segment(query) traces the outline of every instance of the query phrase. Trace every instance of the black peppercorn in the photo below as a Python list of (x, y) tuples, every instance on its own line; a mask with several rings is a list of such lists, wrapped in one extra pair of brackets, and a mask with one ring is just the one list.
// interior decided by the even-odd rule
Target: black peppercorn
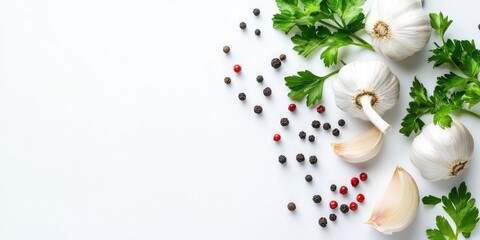
[(281, 65), (281, 60), (277, 58), (273, 58), (271, 61), (271, 66), (276, 69), (278, 69)]
[(260, 105), (256, 105), (254, 108), (254, 112), (257, 114), (258, 114), (262, 113), (263, 109)]
[(338, 119), (338, 125), (340, 126), (344, 126), (345, 124), (345, 120), (344, 119), (340, 119), (339, 121)]
[(338, 135), (339, 137), (340, 132), (336, 127), (332, 132), (333, 135), (337, 137)]
[(314, 201), (312, 202), (319, 203), (323, 200), (322, 199), (320, 195), (314, 195), (312, 199)]
[(346, 204), (342, 204), (340, 207), (340, 211), (343, 213), (348, 213), (349, 211), (349, 206)]
[(280, 155), (278, 158), (279, 163), (284, 164), (287, 162), (287, 158), (283, 155)]
[(259, 36), (261, 34), (261, 30), (257, 29), (254, 31), (255, 35)]
[(245, 29), (247, 26), (245, 22), (241, 22), (239, 25), (239, 26), (241, 29)]
[(296, 160), (300, 163), (304, 162), (305, 158), (303, 154), (301, 153), (300, 153), (296, 155)]
[(479, 23), (478, 28), (480, 31), (480, 25)]
[(272, 92), (271, 88), (270, 87), (266, 87), (263, 91), (263, 94), (268, 97), (269, 96), (271, 96)]
[(258, 83), (262, 83), (264, 79), (262, 75), (258, 75), (256, 78), (256, 80)]
[(289, 202), (287, 206), (288, 210), (291, 211), (295, 211), (296, 207), (295, 203), (291, 202)]
[(286, 60), (286, 55), (284, 54), (280, 54), (279, 59), (282, 61)]
[(337, 218), (337, 215), (333, 213), (329, 215), (329, 217), (330, 221), (335, 222)]
[(318, 120), (314, 120), (313, 122), (312, 120), (311, 126), (316, 129), (318, 129), (320, 126), (321, 125), (319, 121)]
[(289, 121), (288, 118), (282, 118), (280, 121), (281, 126), (288, 126), (289, 125)]
[(321, 217), (318, 222), (321, 227), (324, 228), (327, 226), (327, 219), (325, 217)]
[(256, 16), (258, 16), (260, 14), (260, 10), (258, 8), (254, 8), (253, 10), (253, 14)]
[(308, 138), (309, 143), (310, 142), (314, 142), (315, 140), (315, 136), (314, 135), (310, 135)]
[(333, 183), (330, 187), (330, 190), (333, 192), (335, 192), (337, 188), (338, 187), (334, 184)]
[(316, 156), (313, 155), (309, 157), (309, 160), (310, 164), (316, 164), (318, 160)]
[(313, 178), (312, 176), (308, 174), (308, 175), (305, 176), (305, 181), (310, 182), (314, 179)]
[(230, 77), (226, 77), (225, 76), (224, 81), (226, 84), (230, 84), (231, 82), (231, 78)]
[(238, 98), (242, 101), (246, 100), (246, 94), (242, 92), (243, 93), (239, 93), (238, 96)]
[(223, 52), (227, 54), (230, 52), (230, 47), (228, 46), (224, 46), (223, 48)]
[(328, 123), (324, 123), (323, 125), (323, 129), (325, 130), (329, 130), (331, 127), (332, 126)]

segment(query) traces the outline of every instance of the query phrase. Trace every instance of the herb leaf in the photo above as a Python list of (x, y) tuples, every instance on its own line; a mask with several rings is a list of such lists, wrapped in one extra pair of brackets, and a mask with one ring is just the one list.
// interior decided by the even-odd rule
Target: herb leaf
[(430, 18), (432, 27), (443, 39), (444, 35), (444, 34), (450, 25), (453, 21), (448, 19), (448, 15), (447, 17), (444, 17), (442, 12), (441, 12), (438, 14), (434, 13), (430, 13)]
[(437, 205), (437, 204), (442, 202), (441, 198), (436, 197), (432, 195), (429, 195), (422, 198), (422, 200), (423, 204), (428, 205)]
[(326, 79), (333, 75), (337, 73), (338, 71), (333, 72), (325, 76), (318, 76), (314, 74), (307, 70), (296, 73), (299, 75), (285, 77), (286, 86), (291, 90), (288, 96), (295, 100), (300, 100), (306, 97), (307, 101), (307, 106), (310, 106), (321, 100), (323, 95), (323, 86)]

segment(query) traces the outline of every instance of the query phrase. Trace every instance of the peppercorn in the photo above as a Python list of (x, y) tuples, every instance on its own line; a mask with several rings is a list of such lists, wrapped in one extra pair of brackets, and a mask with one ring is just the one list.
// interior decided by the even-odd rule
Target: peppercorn
[(279, 134), (274, 134), (273, 140), (277, 142), (280, 141), (281, 137), (281, 135)]
[(253, 10), (253, 14), (256, 16), (258, 16), (260, 14), (260, 10), (258, 8), (254, 8)]
[(337, 219), (337, 215), (333, 213), (332, 212), (329, 216), (330, 221), (335, 222)]
[(272, 92), (271, 88), (270, 87), (266, 87), (263, 91), (264, 96), (271, 96)]
[(238, 94), (238, 96), (239, 100), (243, 101), (246, 100), (246, 94), (242, 92)]
[(323, 200), (322, 199), (320, 195), (314, 195), (312, 199), (314, 201), (312, 202), (319, 203)]
[(318, 129), (319, 128), (321, 124), (318, 120), (313, 120), (315, 121), (312, 121), (311, 125), (313, 128)]
[(332, 132), (332, 133), (335, 137), (339, 136), (340, 132), (336, 127)]
[(315, 136), (314, 135), (310, 135), (308, 138), (309, 143), (310, 142), (314, 142), (315, 140)]
[(351, 180), (351, 184), (353, 187), (357, 187), (359, 183), (359, 179), (357, 177), (353, 177)]
[(282, 61), (286, 60), (286, 55), (284, 54), (280, 54), (279, 59)]
[(256, 78), (256, 80), (258, 83), (262, 83), (264, 80), (263, 76), (262, 75), (258, 75)]
[(306, 133), (304, 131), (300, 131), (299, 134), (300, 139), (305, 139), (306, 137)]
[(345, 195), (348, 193), (348, 188), (345, 186), (341, 186), (339, 190), (340, 194)]
[(296, 110), (296, 104), (292, 104), (294, 103), (290, 104), (288, 107), (288, 110), (292, 112)]
[(245, 22), (241, 22), (239, 25), (240, 28), (242, 29), (246, 29), (247, 26)]
[(361, 181), (366, 181), (368, 179), (368, 175), (364, 172), (360, 173), (359, 177)]
[(303, 154), (301, 153), (300, 153), (296, 155), (296, 160), (300, 163), (304, 162), (305, 158)]
[(288, 118), (282, 118), (280, 121), (281, 126), (288, 126), (289, 125), (289, 121)]
[(316, 164), (318, 159), (317, 158), (317, 157), (313, 155), (309, 157), (309, 160), (310, 164)]
[(316, 110), (317, 110), (317, 112), (321, 114), (325, 112), (325, 107), (323, 105), (319, 105)]
[(240, 65), (236, 64), (236, 66), (235, 64), (233, 68), (234, 72), (239, 73), (242, 69)]
[(254, 108), (254, 112), (257, 114), (261, 114), (263, 110), (263, 109), (260, 105), (256, 105)]
[(338, 205), (338, 204), (335, 200), (331, 200), (333, 201), (330, 201), (329, 206), (331, 209), (336, 209)]
[(345, 204), (342, 204), (340, 207), (340, 211), (343, 213), (348, 213), (349, 211), (349, 206)]
[(259, 36), (261, 34), (261, 30), (257, 29), (256, 28), (254, 32), (255, 34), (255, 35)]
[(334, 184), (333, 183), (330, 187), (330, 190), (333, 192), (335, 192), (337, 188), (338, 187)]
[(231, 82), (231, 78), (230, 77), (226, 77), (225, 76), (224, 81), (226, 84), (230, 84)]
[(327, 225), (327, 219), (325, 217), (321, 217), (319, 220), (319, 225), (323, 228), (325, 228)]
[(323, 129), (325, 130), (329, 130), (331, 127), (332, 126), (328, 123), (324, 123), (323, 125)]
[(308, 174), (308, 175), (305, 176), (305, 180), (308, 182), (310, 182), (314, 179), (313, 178), (312, 176)]
[(480, 25), (479, 23), (478, 28), (480, 31)]
[(296, 207), (295, 203), (291, 202), (289, 202), (287, 206), (288, 210), (291, 211), (295, 211)]
[(358, 209), (358, 204), (354, 202), (351, 202), (349, 206), (350, 210), (355, 211)]
[(365, 198), (363, 194), (358, 194), (356, 198), (356, 199), (358, 202), (362, 202), (366, 199)]
[(340, 119), (339, 121), (338, 119), (338, 125), (340, 126), (344, 126), (345, 124), (345, 120), (344, 119)]
[(281, 60), (277, 58), (273, 58), (271, 61), (271, 66), (276, 69), (278, 69), (281, 65)]
[(227, 54), (230, 52), (230, 47), (228, 46), (224, 46), (223, 48), (223, 52)]
[(286, 163), (287, 159), (284, 155), (280, 155), (278, 158), (279, 163), (284, 164)]

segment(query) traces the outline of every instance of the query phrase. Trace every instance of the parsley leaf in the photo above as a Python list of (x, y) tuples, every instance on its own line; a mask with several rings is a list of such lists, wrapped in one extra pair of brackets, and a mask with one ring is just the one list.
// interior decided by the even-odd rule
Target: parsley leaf
[(305, 70), (297, 73), (298, 75), (291, 76), (285, 77), (286, 86), (291, 90), (288, 96), (295, 100), (300, 100), (306, 97), (307, 101), (307, 106), (310, 106), (321, 100), (323, 95), (323, 86), (325, 81), (331, 76), (339, 72), (335, 71), (327, 75), (323, 76), (318, 76), (314, 74), (309, 71)]
[(436, 197), (432, 195), (429, 195), (422, 198), (422, 200), (423, 204), (428, 205), (434, 205), (432, 206), (436, 205), (442, 201), (441, 198)]
[(438, 13), (440, 14), (432, 13), (430, 13), (430, 17), (432, 28), (443, 38), (446, 31), (453, 21), (448, 19), (448, 15), (447, 17), (444, 17), (442, 12)]

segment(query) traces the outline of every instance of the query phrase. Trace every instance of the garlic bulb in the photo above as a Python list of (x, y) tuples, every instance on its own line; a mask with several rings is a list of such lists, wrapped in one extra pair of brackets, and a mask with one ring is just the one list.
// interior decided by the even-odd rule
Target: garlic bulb
[(391, 72), (386, 64), (382, 62), (374, 60), (375, 61), (360, 61), (351, 63), (343, 66), (339, 72), (338, 76), (333, 83), (333, 90), (335, 97), (336, 105), (342, 110), (349, 113), (353, 116), (366, 120), (370, 120), (381, 132), (386, 133), (391, 129), (390, 125), (380, 117), (397, 103), (399, 96), (399, 91), (400, 87), (398, 78)]
[(398, 232), (406, 228), (414, 219), (416, 217), (419, 203), (419, 193), (417, 185), (414, 179), (407, 171), (400, 167), (397, 167), (391, 180), (386, 190), (383, 195), (376, 203), (370, 219), (366, 222), (379, 231), (386, 234), (390, 234), (394, 232)]
[(372, 127), (372, 128), (366, 131), (352, 139), (346, 141), (341, 143), (333, 143), (332, 146), (334, 153), (339, 156), (346, 161), (352, 163), (359, 163), (367, 161), (371, 159), (377, 155), (381, 148), (383, 144), (383, 133), (379, 131), (376, 127)]
[(431, 124), (424, 128), (420, 135), (415, 138), (412, 144), (410, 155), (410, 159), (414, 166), (419, 169), (422, 176), (428, 180), (435, 181), (445, 179), (456, 176), (469, 166), (469, 162), (472, 156), (474, 147), (474, 141), (471, 134), (465, 126), (456, 120), (453, 120), (450, 128), (442, 128), (439, 126)]
[(432, 31), (428, 14), (424, 10), (422, 6), (422, 2), (418, 0), (377, 0), (373, 3), (365, 21), (365, 27), (372, 39), (373, 46), (375, 50), (388, 58), (392, 60), (402, 60), (410, 56), (424, 48), (428, 42)]

